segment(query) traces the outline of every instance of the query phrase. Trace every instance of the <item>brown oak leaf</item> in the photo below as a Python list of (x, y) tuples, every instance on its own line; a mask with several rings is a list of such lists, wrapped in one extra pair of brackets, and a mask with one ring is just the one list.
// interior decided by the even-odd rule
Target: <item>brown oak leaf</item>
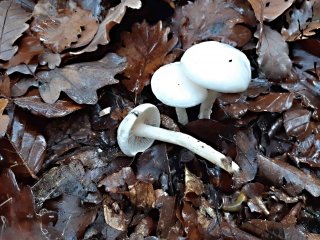
[(276, 31), (265, 25), (263, 28), (259, 41), (261, 43), (257, 49), (258, 57), (258, 61), (260, 69), (265, 75), (268, 78), (277, 79), (282, 78), (287, 76), (291, 70), (292, 66), (292, 63), (289, 57), (289, 51), (287, 43), (283, 39), (280, 33)]
[[(25, 64), (29, 64), (34, 58), (44, 52), (44, 50), (43, 45), (42, 47), (40, 41), (38, 38), (28, 35), (30, 36), (26, 36), (21, 39), (20, 47), (16, 55), (13, 56), (8, 63), (4, 64), (4, 67), (7, 68), (13, 67), (23, 63)], [(37, 59), (36, 61), (33, 63), (37, 63)]]
[(103, 21), (100, 24), (97, 32), (90, 44), (80, 51), (76, 52), (72, 52), (71, 54), (75, 54), (75, 55), (84, 53), (85, 52), (92, 52), (96, 50), (97, 49), (99, 44), (101, 45), (105, 45), (109, 43), (110, 39), (109, 34), (109, 32), (115, 25), (120, 23), (126, 12), (126, 8), (138, 9), (142, 6), (140, 0), (121, 0), (121, 3), (114, 7), (110, 9), (109, 10), (107, 15)]
[(126, 66), (126, 59), (113, 53), (109, 53), (105, 57), (98, 61), (92, 62), (85, 62), (68, 65), (62, 68), (57, 68), (50, 71), (42, 71), (36, 74), (38, 80), (29, 79), (21, 81), (14, 85), (12, 89), (13, 95), (17, 96), (25, 93), (28, 88), (32, 86), (38, 86), (42, 99), (47, 103), (55, 103), (58, 99), (61, 91), (65, 92), (72, 100), (79, 104), (94, 104), (98, 101), (97, 97), (96, 90), (104, 86), (119, 83), (113, 76), (124, 70)]
[(128, 58), (128, 65), (123, 74), (129, 79), (122, 82), (128, 90), (134, 92), (137, 96), (150, 82), (150, 78), (154, 71), (161, 66), (174, 60), (175, 54), (169, 52), (173, 49), (177, 42), (177, 38), (174, 37), (169, 39), (170, 28), (163, 28), (161, 20), (155, 26), (151, 26), (146, 22), (134, 24), (131, 32), (124, 32), (121, 37), (122, 47), (118, 49), (117, 53)]
[(32, 15), (22, 9), (20, 5), (11, 0), (12, 1), (0, 1), (0, 60), (7, 60), (11, 59), (13, 55), (17, 52), (19, 46), (13, 46), (14, 42), (20, 37), (22, 33), (28, 29), (29, 25), (25, 23)]
[(279, 16), (287, 9), (293, 4), (294, 0), (249, 0), (249, 1), (251, 5), (254, 10), (256, 17), (258, 20), (267, 21), (271, 21), (278, 17)]
[(177, 29), (183, 48), (186, 49), (195, 43), (207, 40), (217, 40), (238, 45), (239, 46), (244, 44), (249, 41), (252, 36), (250, 31), (245, 27), (241, 31), (241, 42), (233, 35), (238, 35), (239, 30), (234, 28), (240, 23), (243, 23), (245, 20), (241, 13), (236, 10), (242, 8), (235, 5), (233, 1), (219, 0), (214, 1), (210, 0), (199, 0), (192, 3), (190, 3), (180, 8), (176, 9), (176, 13), (173, 19), (173, 28)]
[(85, 45), (89, 43), (97, 32), (98, 25), (95, 19), (92, 15), (90, 11), (82, 10), (81, 8), (77, 8), (74, 10), (65, 9), (56, 16), (41, 15), (37, 15), (34, 19), (31, 25), (31, 30), (36, 33), (46, 46), (56, 53), (59, 53), (68, 48), (73, 47), (80, 47)]

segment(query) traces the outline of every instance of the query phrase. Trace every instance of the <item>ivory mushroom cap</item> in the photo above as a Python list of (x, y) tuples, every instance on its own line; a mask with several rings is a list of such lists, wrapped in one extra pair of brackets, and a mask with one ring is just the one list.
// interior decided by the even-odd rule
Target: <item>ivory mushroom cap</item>
[(186, 108), (195, 106), (199, 104), (206, 99), (207, 95), (207, 90), (191, 81), (184, 74), (180, 62), (175, 62), (163, 66), (158, 69), (153, 75), (151, 79), (151, 88), (155, 96), (163, 103), (171, 107)]
[(251, 70), (250, 63), (246, 55), (239, 50), (227, 44), (214, 41), (208, 41), (194, 45), (185, 51), (181, 59), (181, 64), (184, 74), (192, 81), (201, 86), (214, 91), (224, 93), (233, 93), (245, 91), (250, 83), (251, 77)]

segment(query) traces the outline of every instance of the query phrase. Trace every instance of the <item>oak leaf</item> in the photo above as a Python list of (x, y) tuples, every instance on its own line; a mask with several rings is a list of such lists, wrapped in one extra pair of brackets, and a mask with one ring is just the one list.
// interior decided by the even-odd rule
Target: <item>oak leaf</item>
[(170, 28), (163, 28), (161, 20), (155, 26), (151, 26), (146, 22), (134, 24), (132, 28), (131, 32), (124, 32), (121, 37), (122, 47), (116, 52), (121, 55), (127, 57), (128, 65), (123, 74), (129, 79), (122, 82), (129, 91), (135, 92), (136, 95), (140, 93), (146, 85), (147, 86), (150, 82), (150, 78), (154, 71), (161, 66), (174, 60), (176, 54), (170, 54), (170, 51), (173, 49), (177, 42), (177, 38), (174, 37), (169, 39)]
[(70, 53), (75, 55), (84, 53), (85, 52), (91, 52), (95, 51), (98, 47), (98, 45), (105, 45), (109, 43), (110, 41), (109, 32), (115, 25), (120, 23), (126, 12), (126, 8), (138, 9), (142, 6), (140, 0), (121, 0), (121, 3), (114, 7), (110, 9), (109, 10), (106, 17), (105, 18), (100, 24), (98, 28), (98, 30), (96, 34), (90, 43), (90, 44), (80, 51)]
[[(242, 35), (246, 34), (240, 38), (246, 38), (241, 40), (241, 44), (239, 44), (237, 38), (233, 35), (238, 35), (234, 28), (240, 23), (244, 23), (245, 19), (240, 12), (244, 12), (242, 8), (235, 5), (235, 3), (231, 1), (221, 0), (211, 1), (213, 0), (199, 0), (192, 3), (192, 2), (180, 8), (176, 9), (176, 13), (173, 19), (173, 28), (176, 29), (179, 34), (183, 48), (186, 49), (195, 43), (197, 43), (206, 40), (218, 40), (229, 43), (235, 41), (236, 45), (245, 45), (242, 43), (248, 41), (252, 38), (251, 32), (247, 28), (243, 26), (246, 30), (242, 29)], [(242, 9), (238, 13), (237, 9)]]
[(271, 21), (275, 19), (279, 16), (284, 12), (293, 4), (294, 0), (249, 0), (249, 1), (251, 5), (254, 10), (256, 17), (258, 20), (267, 21)]
[[(39, 39), (33, 36), (26, 36), (21, 39), (20, 47), (16, 55), (13, 56), (8, 63), (4, 64), (4, 67), (7, 68), (13, 67), (23, 63), (25, 64), (29, 64), (34, 58), (44, 52), (44, 48), (41, 44)], [(37, 59), (35, 62), (37, 63)]]
[(260, 45), (257, 49), (258, 57), (258, 62), (260, 69), (265, 75), (268, 78), (277, 79), (282, 78), (287, 76), (291, 70), (292, 63), (288, 55), (289, 51), (287, 43), (283, 39), (280, 33), (276, 31), (265, 25), (263, 28), (262, 33), (259, 40)]
[(43, 71), (36, 74), (37, 78), (37, 81), (28, 79), (30, 80), (21, 81), (14, 85), (13, 90), (13, 95), (17, 96), (25, 93), (28, 88), (32, 86), (38, 86), (42, 99), (47, 103), (55, 103), (58, 99), (61, 91), (65, 92), (72, 100), (79, 104), (94, 104), (98, 101), (97, 97), (96, 90), (104, 86), (119, 83), (114, 77), (114, 75), (124, 70), (126, 63), (125, 58), (119, 56), (113, 53), (108, 53), (101, 61), (78, 63), (59, 68), (49, 71)]
[(89, 11), (83, 10), (81, 8), (77, 8), (74, 10), (66, 9), (57, 16), (39, 15), (35, 17), (31, 25), (31, 30), (36, 33), (38, 37), (42, 40), (44, 44), (54, 52), (59, 53), (68, 48), (73, 47), (75, 48), (83, 46), (89, 43), (97, 32), (98, 25), (95, 19)]
[(7, 60), (11, 59), (13, 55), (17, 52), (19, 46), (13, 46), (14, 42), (22, 35), (22, 33), (28, 29), (29, 25), (25, 23), (32, 15), (28, 13), (12, 0), (10, 1), (1, 1), (0, 4), (0, 60)]

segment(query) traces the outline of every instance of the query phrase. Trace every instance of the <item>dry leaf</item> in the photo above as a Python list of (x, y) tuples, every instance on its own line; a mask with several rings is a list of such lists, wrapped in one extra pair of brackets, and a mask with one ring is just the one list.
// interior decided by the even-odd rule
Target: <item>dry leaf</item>
[(66, 66), (63, 68), (59, 68), (49, 71), (44, 71), (37, 73), (38, 81), (32, 80), (21, 81), (16, 84), (13, 89), (13, 95), (18, 95), (29, 87), (32, 86), (39, 86), (40, 95), (46, 103), (53, 103), (57, 101), (61, 91), (65, 92), (72, 100), (79, 104), (94, 104), (98, 101), (97, 97), (96, 90), (104, 86), (119, 83), (114, 77), (114, 75), (124, 70), (126, 66), (125, 58), (119, 56), (113, 53), (108, 53), (101, 61), (78, 63)]
[(294, 0), (249, 0), (249, 1), (251, 5), (254, 10), (256, 17), (259, 21), (262, 18), (263, 21), (271, 21), (275, 19), (283, 13), (287, 9), (293, 4)]
[(7, 129), (10, 119), (8, 115), (3, 115), (3, 111), (4, 111), (8, 103), (8, 100), (6, 99), (0, 98), (0, 139), (4, 136), (7, 130)]
[(163, 28), (161, 21), (152, 27), (145, 21), (141, 24), (134, 24), (131, 32), (124, 32), (122, 36), (121, 35), (122, 47), (116, 52), (121, 55), (127, 57), (128, 65), (123, 74), (129, 79), (122, 82), (129, 91), (135, 92), (136, 95), (140, 93), (146, 85), (147, 86), (150, 82), (151, 74), (161, 66), (167, 63), (172, 62), (176, 55), (168, 53), (173, 49), (177, 42), (177, 38), (173, 38), (169, 39), (170, 28)]
[(18, 50), (18, 46), (13, 46), (14, 42), (22, 35), (22, 33), (28, 29), (29, 25), (25, 23), (32, 15), (28, 13), (12, 0), (9, 1), (1, 1), (0, 4), (0, 60), (10, 60), (16, 52)]
[(10, 87), (11, 87), (10, 84), (10, 79), (8, 75), (0, 75), (0, 96), (3, 97), (7, 97), (7, 98), (11, 96)]
[(236, 24), (244, 22), (244, 17), (236, 10), (241, 8), (237, 6), (231, 1), (219, 0), (215, 1), (209, 0), (199, 0), (194, 2), (189, 2), (189, 4), (184, 6), (179, 9), (176, 9), (176, 13), (173, 19), (173, 24), (178, 26), (173, 26), (174, 30), (176, 27), (182, 42), (183, 49), (186, 49), (195, 43), (205, 40), (218, 40), (229, 43), (233, 40), (239, 45), (244, 45), (252, 36), (251, 32), (247, 28), (243, 26), (246, 30), (241, 33), (241, 44), (238, 44), (238, 38), (233, 35), (237, 35), (233, 32), (239, 30), (234, 28)]
[(95, 19), (92, 15), (90, 11), (82, 10), (81, 8), (77, 8), (73, 11), (66, 9), (58, 15), (56, 16), (40, 15), (36, 16), (31, 25), (31, 30), (36, 33), (43, 43), (55, 53), (59, 53), (68, 48), (73, 47), (80, 47), (85, 45), (89, 43), (96, 33), (98, 28), (98, 25)]
[(121, 3), (113, 8), (109, 9), (108, 13), (106, 17), (100, 24), (97, 33), (94, 37), (90, 44), (80, 51), (71, 53), (72, 54), (81, 54), (85, 52), (91, 52), (95, 51), (98, 47), (99, 44), (104, 45), (108, 44), (110, 40), (109, 36), (109, 32), (112, 28), (115, 25), (120, 23), (122, 19), (125, 14), (127, 6), (128, 7), (134, 9), (138, 9), (142, 6), (140, 0), (121, 0)]
[(57, 53), (53, 53), (48, 52), (41, 54), (39, 57), (39, 64), (42, 65), (48, 65), (49, 69), (53, 69), (59, 66), (61, 62), (61, 55)]
[(276, 79), (282, 78), (287, 76), (291, 70), (292, 63), (288, 55), (289, 51), (287, 43), (283, 40), (281, 34), (274, 30), (273, 30), (268, 26), (263, 26), (263, 30), (259, 40), (260, 45), (257, 50), (258, 56), (258, 61), (260, 69), (265, 75), (267, 78)]
[(313, 14), (313, 7), (314, 1), (304, 1), (300, 7), (298, 8), (293, 8), (291, 15), (290, 12), (287, 17), (288, 27), (283, 27), (281, 31), (281, 33), (285, 39), (285, 40), (289, 41), (293, 41), (297, 39), (302, 39), (315, 34), (314, 30), (319, 29), (320, 27), (320, 22), (318, 21), (311, 22)]
[[(21, 44), (20, 42), (18, 53), (12, 57), (8, 63), (4, 64), (4, 67), (7, 68), (13, 67), (23, 63), (25, 64), (29, 64), (34, 58), (44, 52), (44, 48), (43, 47), (40, 43), (39, 39), (33, 36), (27, 35), (21, 39)], [(38, 62), (37, 58), (33, 63), (37, 63)]]

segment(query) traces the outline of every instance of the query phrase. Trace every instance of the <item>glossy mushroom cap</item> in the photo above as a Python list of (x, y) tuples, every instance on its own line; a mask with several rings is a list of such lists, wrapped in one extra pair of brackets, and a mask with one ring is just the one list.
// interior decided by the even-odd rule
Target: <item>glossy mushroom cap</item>
[(151, 79), (151, 87), (154, 94), (160, 101), (167, 105), (172, 107), (185, 108), (196, 106), (205, 100), (207, 96), (207, 90), (191, 81), (184, 75), (180, 62), (175, 62), (163, 66), (158, 69), (153, 75)]
[(250, 83), (251, 77), (251, 70), (250, 63), (246, 55), (239, 50), (227, 44), (214, 41), (207, 41), (195, 45), (187, 49), (181, 59), (181, 66), (185, 75), (191, 80), (197, 84), (208, 89), (223, 93), (233, 93), (245, 91)]
[(145, 124), (157, 127), (161, 126), (160, 125), (160, 113), (158, 109), (154, 105), (150, 104), (142, 104), (130, 111), (120, 124), (117, 131), (117, 138), (118, 144), (123, 153), (129, 156), (135, 156), (139, 152), (143, 152), (153, 144), (154, 139), (139, 137), (135, 135), (135, 127), (139, 124)]

